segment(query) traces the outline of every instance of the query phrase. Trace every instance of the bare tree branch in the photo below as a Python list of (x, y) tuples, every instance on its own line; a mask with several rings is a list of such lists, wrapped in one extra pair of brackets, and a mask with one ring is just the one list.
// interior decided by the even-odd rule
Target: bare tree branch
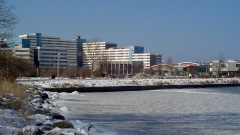
[(166, 64), (171, 65), (173, 64), (173, 61), (171, 56), (169, 57), (168, 58), (166, 62)]
[(15, 8), (12, 6), (7, 6), (7, 4), (6, 0), (0, 0), (0, 40), (7, 39), (9, 39), (13, 37), (14, 36), (13, 29), (14, 29), (16, 24), (19, 23), (19, 20), (17, 16), (12, 12), (12, 8), (13, 9)]
[(224, 62), (225, 58), (224, 54), (221, 52), (220, 53), (215, 61), (214, 60), (212, 64), (214, 65), (212, 66), (216, 71), (217, 78), (219, 78), (221, 76), (222, 72), (221, 67), (222, 69), (222, 63)]
[(82, 52), (83, 62), (86, 62), (91, 65), (90, 66), (89, 68), (91, 68), (91, 75), (93, 78), (93, 71), (99, 68), (100, 67), (100, 63), (99, 62), (101, 58), (100, 55), (101, 57), (100, 53), (101, 55), (100, 50), (101, 50), (99, 44), (100, 43), (99, 39), (95, 39), (95, 40), (90, 41), (92, 42), (88, 41), (89, 42), (82, 46), (84, 47), (84, 48)]

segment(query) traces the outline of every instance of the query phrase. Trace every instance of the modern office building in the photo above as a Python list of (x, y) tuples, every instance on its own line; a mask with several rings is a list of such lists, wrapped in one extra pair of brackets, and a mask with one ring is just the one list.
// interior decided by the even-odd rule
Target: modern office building
[(142, 61), (143, 63), (144, 69), (149, 69), (152, 67), (150, 66), (157, 65), (161, 64), (162, 60), (162, 56), (160, 54), (144, 53), (134, 53), (136, 54), (132, 54), (132, 61)]
[(107, 50), (106, 51), (106, 55), (107, 53), (109, 57), (110, 55), (111, 61), (109, 67), (109, 73), (122, 74), (126, 74), (135, 73), (139, 70), (137, 69), (143, 69), (143, 62), (142, 60), (136, 61), (133, 60), (133, 54), (138, 53), (142, 53), (144, 52), (144, 48), (140, 46), (131, 46), (127, 47), (116, 47), (110, 48)]
[(13, 54), (17, 57), (25, 59), (28, 59), (29, 61), (30, 57), (30, 48), (22, 48), (22, 44), (20, 44), (15, 46), (14, 45), (13, 51), (14, 53)]
[(22, 39), (22, 48), (24, 51), (24, 48), (29, 49), (29, 56), (30, 60), (34, 61), (34, 62), (37, 66), (41, 68), (41, 67), (56, 68), (59, 63), (59, 68), (74, 68), (82, 66), (82, 59), (80, 55), (78, 55), (78, 52), (82, 50), (82, 43), (86, 42), (86, 39), (81, 39), (79, 35), (77, 35), (77, 38), (72, 40), (62, 40), (58, 37), (44, 36), (43, 37), (41, 33), (30, 33), (32, 34), (21, 35), (18, 37)]
[[(108, 72), (116, 72), (122, 74), (133, 72), (133, 65), (136, 65), (145, 69), (149, 69), (153, 65), (160, 64), (162, 59), (161, 55), (160, 54), (156, 54), (144, 53), (144, 47), (138, 46), (118, 47), (117, 48), (117, 44), (104, 42), (91, 42), (87, 43), (83, 43), (83, 53), (85, 54), (83, 58), (83, 66), (85, 67), (89, 67), (91, 68), (93, 61), (94, 60), (99, 61), (103, 60), (107, 60), (109, 65), (109, 69), (112, 69)], [(99, 63), (95, 63), (94, 68), (99, 67), (101, 66), (99, 65), (95, 65)]]
[[(85, 67), (91, 68), (92, 64), (90, 63), (94, 63), (94, 61), (98, 61), (103, 59), (107, 59), (108, 60), (113, 59), (109, 57), (108, 52), (107, 50), (112, 47), (117, 47), (117, 44), (113, 43), (101, 42), (89, 42), (87, 43), (83, 43), (82, 48), (82, 66)], [(95, 62), (95, 64), (99, 64), (96, 62)], [(96, 68), (97, 66), (98, 65), (94, 66)]]
[(117, 72), (120, 74), (132, 73), (134, 65), (145, 69), (149, 69), (152, 65), (156, 65), (161, 63), (162, 58), (160, 54), (156, 54), (144, 53), (144, 47), (139, 46), (117, 47), (117, 43), (99, 42), (87, 42), (86, 44), (86, 39), (81, 39), (79, 35), (77, 38), (72, 40), (62, 40), (58, 37), (44, 36), (40, 33), (33, 33), (29, 34), (21, 35), (18, 37), (21, 38), (21, 43), (15, 50), (16, 56), (21, 57), (27, 58), (33, 61), (37, 67), (41, 68), (45, 67), (54, 68), (60, 67), (61, 68), (67, 68), (86, 67), (91, 68), (94, 62), (94, 68), (100, 68), (102, 64), (99, 64), (99, 61), (107, 61), (109, 68), (108, 67), (109, 72)]

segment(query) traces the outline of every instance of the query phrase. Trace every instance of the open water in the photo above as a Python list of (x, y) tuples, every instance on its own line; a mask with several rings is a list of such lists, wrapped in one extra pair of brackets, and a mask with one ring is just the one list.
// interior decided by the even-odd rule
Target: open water
[(85, 123), (92, 123), (97, 126), (117, 132), (120, 135), (160, 135), (164, 134), (171, 135), (187, 135), (191, 134), (198, 135), (227, 135), (240, 134), (240, 87), (226, 87), (222, 88), (187, 89), (178, 89), (141, 91), (119, 92), (92, 93), (66, 94), (62, 93), (59, 100), (56, 102), (59, 107), (65, 106), (71, 110), (78, 110), (79, 113), (74, 113), (73, 115), (67, 116), (67, 119), (77, 119)]

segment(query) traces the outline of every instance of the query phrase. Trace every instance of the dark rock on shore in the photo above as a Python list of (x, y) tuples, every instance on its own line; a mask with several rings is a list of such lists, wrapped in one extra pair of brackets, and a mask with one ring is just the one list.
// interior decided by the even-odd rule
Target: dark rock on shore
[(64, 120), (65, 121), (61, 121), (53, 124), (54, 129), (55, 127), (64, 128), (72, 128), (73, 129), (74, 128), (72, 123), (68, 121)]
[(50, 116), (54, 119), (66, 120), (65, 119), (65, 117), (58, 113), (48, 113), (44, 115)]

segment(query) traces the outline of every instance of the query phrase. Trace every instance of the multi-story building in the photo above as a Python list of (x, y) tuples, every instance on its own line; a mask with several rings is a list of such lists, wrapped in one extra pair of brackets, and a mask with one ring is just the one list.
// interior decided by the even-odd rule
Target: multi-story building
[(143, 69), (143, 61), (141, 60), (137, 61), (136, 59), (134, 62), (133, 58), (133, 54), (138, 53), (142, 53), (144, 52), (144, 48), (140, 46), (131, 46), (127, 47), (117, 47), (109, 48), (106, 52), (111, 59), (109, 70), (109, 72), (113, 73), (122, 74), (127, 74), (134, 73), (138, 72), (138, 69)]
[[(92, 63), (96, 64), (98, 63), (94, 61), (98, 61), (104, 59), (110, 60), (111, 58), (106, 56), (108, 56), (108, 49), (111, 47), (117, 47), (117, 44), (113, 43), (101, 42), (89, 42), (87, 43), (83, 43), (82, 48), (82, 66), (85, 67), (89, 67), (89, 69), (92, 65)], [(94, 66), (95, 68), (98, 66)]]
[(148, 69), (153, 65), (155, 65), (161, 63), (161, 56), (160, 54), (156, 54), (144, 53), (144, 47), (138, 46), (118, 47), (117, 48), (117, 44), (112, 43), (100, 42), (91, 42), (87, 43), (83, 43), (83, 53), (85, 54), (83, 58), (83, 66), (86, 67), (91, 67), (93, 62), (95, 68), (101, 66), (99, 65), (95, 65), (100, 63), (94, 63), (95, 60), (96, 61), (107, 60), (109, 65), (109, 72), (116, 72), (121, 74), (132, 73), (133, 71), (133, 65), (140, 67), (144, 66), (143, 67), (144, 69)]
[(100, 68), (102, 64), (99, 64), (99, 61), (108, 61), (109, 71), (110, 72), (116, 71), (121, 74), (125, 74), (133, 71), (133, 65), (147, 69), (154, 65), (161, 63), (161, 54), (156, 54), (144, 53), (144, 47), (139, 46), (117, 47), (117, 43), (99, 42), (90, 42), (86, 43), (86, 39), (81, 39), (79, 35), (77, 38), (72, 40), (62, 40), (58, 37), (44, 36), (40, 33), (32, 33), (30, 34), (20, 35), (21, 40), (21, 44), (15, 49), (15, 55), (21, 57), (28, 58), (34, 62), (36, 66), (40, 68), (44, 67), (57, 68), (59, 64), (59, 68), (83, 67), (81, 66), (90, 68), (94, 65), (95, 68)]
[(163, 57), (159, 54), (143, 53), (135, 53), (137, 54), (132, 54), (132, 61), (142, 61), (143, 63), (144, 69), (149, 69), (152, 67), (150, 66), (161, 64), (162, 58)]
[(82, 59), (80, 55), (78, 55), (78, 52), (82, 50), (82, 43), (86, 42), (86, 39), (81, 39), (79, 35), (77, 38), (72, 40), (62, 40), (58, 37), (44, 36), (43, 37), (41, 33), (32, 33), (30, 34), (22, 35), (18, 36), (22, 39), (22, 48), (28, 48), (30, 52), (29, 54), (30, 58), (30, 60), (34, 61), (37, 66), (42, 67), (56, 68), (59, 61), (59, 67), (62, 68), (66, 68), (77, 67), (82, 66)]
[(220, 72), (224, 75), (235, 74), (235, 73), (238, 69), (240, 66), (239, 62), (234, 60), (230, 60), (232, 59), (225, 61), (223, 61), (215, 60), (211, 62), (210, 63), (210, 71), (214, 73), (216, 73)]
[(22, 48), (22, 44), (20, 44), (15, 46), (14, 45), (13, 51), (14, 53), (13, 54), (17, 57), (25, 59), (28, 59), (29, 61), (30, 57), (30, 48)]

